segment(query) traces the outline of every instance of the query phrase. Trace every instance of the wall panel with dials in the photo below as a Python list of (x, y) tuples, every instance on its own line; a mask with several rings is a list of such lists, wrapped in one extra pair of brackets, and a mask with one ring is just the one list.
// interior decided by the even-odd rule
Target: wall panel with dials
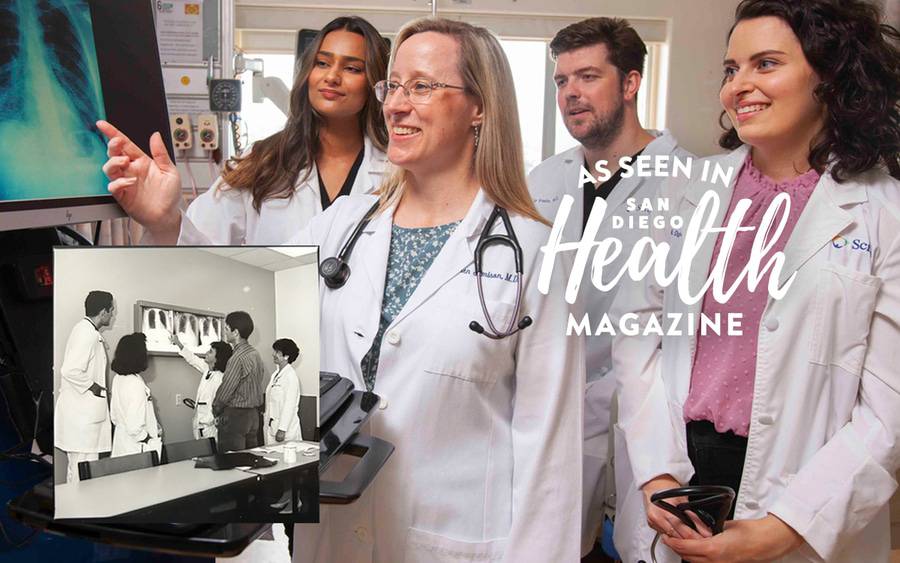
[(153, 4), (158, 45), (162, 67), (176, 162), (184, 183), (182, 187), (187, 199), (191, 199), (209, 187), (219, 175), (222, 165), (233, 152), (231, 125), (240, 110), (240, 81), (234, 79), (232, 57), (234, 0), (167, 0), (163, 2), (148, 0)]

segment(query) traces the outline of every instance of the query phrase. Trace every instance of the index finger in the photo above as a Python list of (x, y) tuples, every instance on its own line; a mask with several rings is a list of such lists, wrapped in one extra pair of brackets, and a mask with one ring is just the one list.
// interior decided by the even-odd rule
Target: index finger
[(110, 123), (103, 120), (95, 122), (98, 128), (110, 141), (118, 137), (124, 139), (124, 143), (122, 147), (123, 153), (130, 158), (135, 159), (145, 155), (146, 154), (123, 133)]

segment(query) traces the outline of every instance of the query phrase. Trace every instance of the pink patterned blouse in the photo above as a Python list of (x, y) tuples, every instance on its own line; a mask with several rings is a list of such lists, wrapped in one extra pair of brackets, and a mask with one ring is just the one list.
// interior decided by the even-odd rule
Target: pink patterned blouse
[[(748, 437), (755, 377), (759, 324), (768, 299), (768, 272), (753, 292), (749, 291), (746, 283), (741, 283), (727, 303), (718, 303), (709, 290), (703, 299), (702, 312), (711, 318), (719, 312), (723, 334), (698, 335), (689, 394), (684, 406), (683, 414), (685, 422), (701, 420), (713, 422), (716, 430), (721, 433), (731, 431), (740, 436)], [(782, 235), (766, 257), (777, 251), (783, 250), (820, 176), (814, 169), (788, 181), (776, 182), (765, 176), (755, 167), (749, 154), (737, 179), (724, 225), (728, 222), (738, 201), (749, 198), (752, 202), (742, 222), (741, 227), (752, 226), (758, 228), (765, 213), (773, 199), (781, 192), (787, 192), (790, 197), (789, 217)], [(737, 235), (725, 274), (725, 287), (729, 288), (748, 262), (756, 229), (748, 231), (740, 231)], [(741, 313), (741, 336), (728, 336), (724, 330), (728, 313)], [(715, 245), (711, 265), (715, 264), (722, 242), (721, 234)]]

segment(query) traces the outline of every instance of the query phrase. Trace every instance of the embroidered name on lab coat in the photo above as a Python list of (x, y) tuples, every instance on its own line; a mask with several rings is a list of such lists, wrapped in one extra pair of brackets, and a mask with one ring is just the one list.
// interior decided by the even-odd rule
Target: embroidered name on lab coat
[[(497, 279), (508, 282), (517, 283), (519, 275), (515, 272), (503, 273), (491, 272), (483, 271), (481, 277), (487, 279)], [(459, 272), (461, 273), (474, 276), (475, 274), (474, 269), (466, 267)]]

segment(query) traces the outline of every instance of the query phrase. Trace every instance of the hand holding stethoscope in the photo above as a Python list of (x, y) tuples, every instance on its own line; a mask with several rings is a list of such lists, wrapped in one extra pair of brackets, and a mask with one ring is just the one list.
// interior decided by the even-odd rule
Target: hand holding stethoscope
[[(487, 329), (475, 320), (471, 321), (468, 326), (473, 331), (496, 340), (502, 339), (526, 328), (533, 323), (531, 317), (526, 315), (517, 321), (522, 300), (523, 254), (507, 212), (504, 208), (495, 205), (491, 214), (484, 227), (477, 243), (474, 255), (475, 273), (480, 303), (488, 326)], [(491, 317), (484, 298), (482, 281), (483, 269), (483, 254), (487, 248), (496, 245), (509, 246), (514, 253), (516, 279), (516, 301), (513, 315), (503, 331), (498, 330)], [(331, 289), (337, 289), (343, 286), (350, 277), (349, 257), (362, 232), (377, 211), (380, 203), (376, 202), (367, 212), (355, 228), (337, 256), (324, 259), (319, 267), (319, 272), (326, 286)], [(498, 217), (502, 220), (507, 234), (490, 234)]]
[[(698, 531), (697, 525), (688, 514), (693, 513), (700, 522), (714, 535), (724, 531), (725, 522), (734, 501), (735, 493), (729, 486), (694, 486), (680, 487), (658, 491), (651, 496), (650, 502), (657, 507), (673, 515), (685, 525), (694, 531)], [(655, 551), (661, 535), (658, 531), (651, 545), (651, 558), (653, 563), (657, 562)], [(680, 499), (678, 503), (674, 505), (666, 501), (675, 499)]]

